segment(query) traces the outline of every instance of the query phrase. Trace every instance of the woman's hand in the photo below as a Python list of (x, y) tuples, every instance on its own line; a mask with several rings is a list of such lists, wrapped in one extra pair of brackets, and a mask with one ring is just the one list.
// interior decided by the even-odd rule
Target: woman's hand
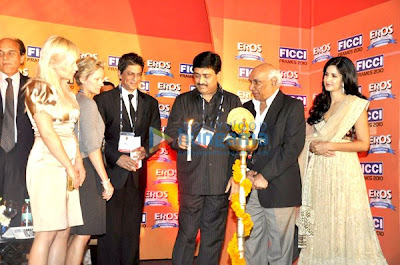
[(335, 152), (333, 151), (331, 151), (330, 144), (332, 143), (325, 141), (314, 141), (310, 143), (310, 151), (316, 155), (321, 155), (327, 157), (331, 157), (335, 156)]
[(102, 198), (106, 200), (107, 202), (111, 198), (114, 192), (114, 188), (110, 181), (110, 179), (106, 180), (108, 181), (102, 182), (102, 185), (104, 190), (102, 194)]
[(67, 171), (67, 175), (71, 177), (73, 180), (74, 189), (80, 188), (79, 187), (79, 172), (74, 168), (76, 167), (70, 166), (72, 167), (67, 168), (66, 173)]
[(74, 181), (74, 188), (77, 189), (82, 185), (86, 177), (86, 171), (83, 164), (83, 161), (80, 155), (77, 155), (76, 157), (75, 164), (74, 166), (76, 170), (79, 174), (79, 175), (77, 180), (79, 181)]

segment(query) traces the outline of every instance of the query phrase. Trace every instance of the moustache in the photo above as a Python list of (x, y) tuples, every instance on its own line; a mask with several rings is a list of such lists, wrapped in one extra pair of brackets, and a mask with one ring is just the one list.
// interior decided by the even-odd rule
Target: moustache
[(196, 83), (198, 84), (195, 85), (200, 86), (207, 86), (207, 84)]

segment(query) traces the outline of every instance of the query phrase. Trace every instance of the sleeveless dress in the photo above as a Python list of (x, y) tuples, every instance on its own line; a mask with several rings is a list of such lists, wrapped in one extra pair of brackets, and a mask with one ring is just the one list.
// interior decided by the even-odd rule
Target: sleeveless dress
[(51, 153), (43, 141), (35, 121), (33, 117), (35, 113), (44, 112), (48, 114), (52, 117), (53, 127), (59, 137), (68, 156), (73, 164), (75, 163), (75, 157), (77, 150), (77, 143), (74, 131), (75, 124), (79, 118), (79, 107), (72, 92), (69, 91), (71, 99), (69, 100), (59, 94), (62, 92), (53, 88), (47, 83), (34, 78), (26, 84), (26, 106), (34, 131), (35, 140), (28, 159), (26, 175), (26, 181), (32, 209), (34, 231), (47, 231), (62, 230), (72, 226), (82, 225), (83, 224), (78, 190), (67, 191), (67, 176), (66, 169)]
[(338, 111), (327, 120), (314, 125), (314, 131), (313, 135), (307, 135), (305, 148), (300, 158), (300, 164), (304, 165), (302, 177), (303, 190), (302, 197), (303, 202), (300, 211), (300, 217), (298, 221), (299, 231), (299, 246), (304, 247), (301, 252), (298, 264), (314, 265), (335, 265), (348, 264), (354, 265), (387, 264), (382, 252), (374, 227), (368, 199), (366, 187), (357, 152), (342, 152), (336, 151), (334, 157), (327, 157), (315, 155), (309, 151), (309, 142), (317, 140), (335, 142), (348, 142), (352, 140), (345, 136), (350, 131), (361, 114), (368, 107), (368, 101), (354, 96), (346, 96)]

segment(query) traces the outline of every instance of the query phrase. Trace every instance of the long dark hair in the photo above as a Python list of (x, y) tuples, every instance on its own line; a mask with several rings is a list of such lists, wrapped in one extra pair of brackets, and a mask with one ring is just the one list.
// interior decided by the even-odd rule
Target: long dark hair
[(325, 89), (324, 80), (324, 76), (328, 67), (332, 65), (336, 66), (339, 72), (342, 76), (342, 80), (344, 84), (344, 88), (345, 94), (350, 95), (354, 95), (366, 99), (359, 91), (358, 85), (357, 74), (355, 67), (353, 63), (349, 58), (345, 57), (333, 57), (326, 63), (323, 69), (322, 84), (322, 93), (318, 94), (315, 98), (312, 106), (309, 112), (310, 115), (307, 120), (307, 123), (311, 125), (319, 122), (322, 120), (323, 116), (329, 109), (331, 104), (331, 100), (330, 93)]

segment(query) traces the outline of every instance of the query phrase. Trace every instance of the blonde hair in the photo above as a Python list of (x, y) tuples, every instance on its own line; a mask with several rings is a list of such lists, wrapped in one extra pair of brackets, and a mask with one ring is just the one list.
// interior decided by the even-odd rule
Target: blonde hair
[(99, 69), (103, 69), (104, 71), (104, 63), (93, 58), (88, 56), (89, 57), (81, 58), (77, 61), (77, 65), (78, 69), (74, 77), (76, 82), (78, 86), (82, 86), (81, 78), (85, 78), (86, 79), (96, 71)]
[(41, 52), (38, 64), (38, 77), (43, 80), (47, 82), (55, 88), (62, 88), (57, 75), (51, 64), (59, 61), (64, 58), (68, 56), (72, 56), (78, 59), (79, 51), (76, 45), (67, 39), (59, 36), (50, 36), (46, 41), (41, 51)]

